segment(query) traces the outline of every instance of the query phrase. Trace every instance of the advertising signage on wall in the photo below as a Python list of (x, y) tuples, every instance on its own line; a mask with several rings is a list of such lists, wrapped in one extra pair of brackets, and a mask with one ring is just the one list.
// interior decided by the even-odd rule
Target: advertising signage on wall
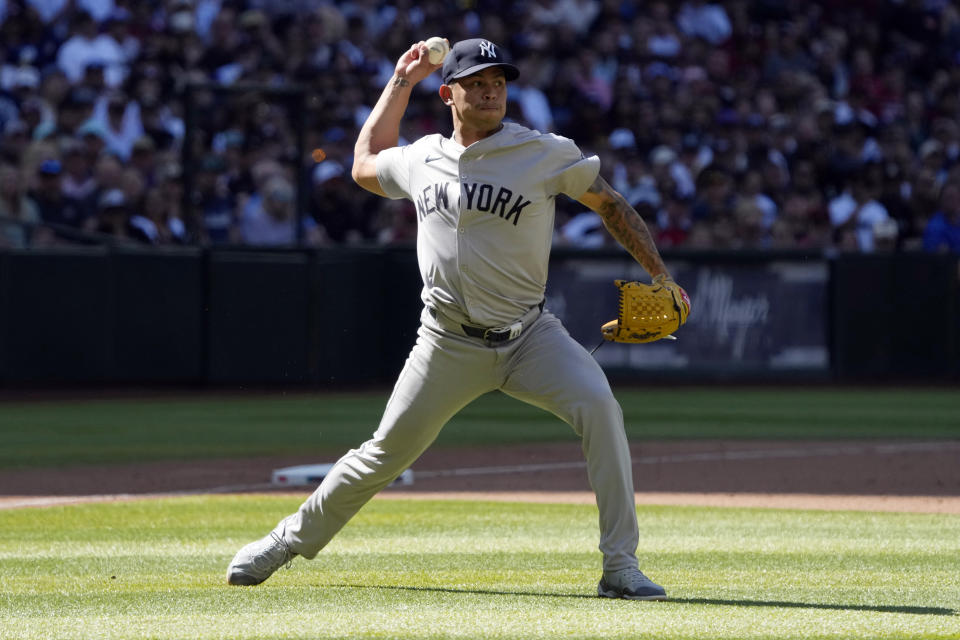
[[(677, 334), (678, 340), (635, 345), (607, 343), (594, 354), (604, 368), (623, 370), (669, 370), (696, 372), (825, 372), (830, 365), (827, 325), (828, 266), (825, 260), (784, 261), (756, 264), (728, 263), (668, 264), (675, 278), (690, 294), (694, 306), (688, 322)], [(552, 264), (546, 306), (560, 317), (576, 339), (590, 350), (600, 342), (600, 325), (616, 316), (617, 292), (612, 280), (621, 278), (650, 281), (641, 268), (631, 265), (625, 274), (623, 261), (579, 261), (575, 259)]]

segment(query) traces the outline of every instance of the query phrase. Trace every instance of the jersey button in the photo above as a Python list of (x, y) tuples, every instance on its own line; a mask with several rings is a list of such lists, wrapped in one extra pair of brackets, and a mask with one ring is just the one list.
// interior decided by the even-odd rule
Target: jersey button
[(459, 227), (458, 230), (460, 234), (464, 234), (465, 233), (465, 229), (463, 227)]

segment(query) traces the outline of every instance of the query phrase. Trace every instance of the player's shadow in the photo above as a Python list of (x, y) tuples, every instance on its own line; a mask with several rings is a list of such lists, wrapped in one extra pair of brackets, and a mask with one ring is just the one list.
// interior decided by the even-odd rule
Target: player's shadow
[[(824, 610), (862, 611), (923, 615), (954, 616), (958, 613), (952, 609), (940, 607), (868, 605), (794, 602), (790, 601), (721, 599), (709, 598), (682, 598), (670, 597), (666, 602), (670, 603), (727, 606), (793, 608)], [(394, 585), (327, 584), (326, 587), (361, 589), (382, 589), (438, 593), (533, 597), (597, 599), (595, 594), (569, 593), (557, 593), (526, 591), (509, 591), (478, 589), (462, 589), (447, 587), (422, 587)]]
[(822, 610), (867, 611), (889, 613), (899, 613), (921, 615), (953, 616), (958, 614), (953, 609), (938, 607), (879, 605), (865, 605), (830, 603), (813, 603), (786, 601), (745, 600), (701, 598), (670, 598), (669, 601), (678, 603), (729, 606), (742, 606), (813, 609)]

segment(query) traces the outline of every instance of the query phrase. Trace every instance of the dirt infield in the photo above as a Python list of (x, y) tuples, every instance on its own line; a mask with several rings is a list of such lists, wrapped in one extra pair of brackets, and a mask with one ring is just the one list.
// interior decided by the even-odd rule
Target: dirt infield
[[(960, 514), (960, 441), (929, 442), (901, 441), (841, 442), (677, 441), (636, 443), (632, 447), (637, 503), (881, 510)], [(332, 462), (334, 458), (298, 457), (166, 462), (0, 472), (0, 507), (39, 506), (85, 501), (142, 498), (159, 495), (268, 491), (272, 469), (293, 465)], [(414, 485), (386, 489), (383, 498), (459, 498), (561, 502), (593, 502), (579, 444), (566, 443), (503, 447), (430, 450), (413, 465)], [(310, 486), (284, 489), (306, 496)]]

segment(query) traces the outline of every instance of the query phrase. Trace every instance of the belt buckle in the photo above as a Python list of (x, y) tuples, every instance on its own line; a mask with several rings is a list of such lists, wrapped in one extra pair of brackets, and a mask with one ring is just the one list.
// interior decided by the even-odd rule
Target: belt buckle
[(484, 340), (492, 342), (500, 342), (508, 340), (513, 340), (521, 334), (523, 326), (522, 322), (518, 321), (509, 326), (486, 329), (483, 335)]

